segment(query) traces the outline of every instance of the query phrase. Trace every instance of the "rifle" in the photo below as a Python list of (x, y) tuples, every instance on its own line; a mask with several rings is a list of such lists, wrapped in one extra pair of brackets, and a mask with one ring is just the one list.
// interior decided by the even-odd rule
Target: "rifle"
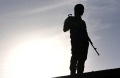
[(99, 56), (101, 54), (98, 53), (97, 48), (96, 49), (91, 41), (89, 41), (92, 46), (98, 55)]

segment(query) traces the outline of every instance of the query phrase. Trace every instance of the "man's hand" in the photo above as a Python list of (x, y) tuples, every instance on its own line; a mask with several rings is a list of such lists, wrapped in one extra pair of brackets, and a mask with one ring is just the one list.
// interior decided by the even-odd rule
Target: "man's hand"
[(73, 16), (69, 15), (68, 16), (65, 21), (64, 24), (63, 32), (64, 31), (65, 32), (69, 30), (73, 24), (72, 25), (73, 21)]

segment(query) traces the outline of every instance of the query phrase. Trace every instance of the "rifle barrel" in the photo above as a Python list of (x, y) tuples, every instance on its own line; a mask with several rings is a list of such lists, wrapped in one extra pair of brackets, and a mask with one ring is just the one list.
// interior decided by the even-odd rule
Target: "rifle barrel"
[(98, 55), (99, 56), (101, 54), (98, 53), (97, 48), (94, 47), (92, 43), (91, 44), (92, 46)]

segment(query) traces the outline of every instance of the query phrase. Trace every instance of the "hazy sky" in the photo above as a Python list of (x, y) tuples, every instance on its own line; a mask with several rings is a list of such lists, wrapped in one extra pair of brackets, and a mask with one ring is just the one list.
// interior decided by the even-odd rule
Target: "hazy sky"
[(85, 7), (85, 12), (83, 16), (83, 18), (86, 22), (89, 35), (95, 46), (100, 54), (100, 56), (97, 55), (91, 46), (89, 47), (89, 51), (88, 58), (86, 62), (85, 72), (97, 71), (102, 70), (115, 68), (119, 68), (120, 66), (120, 61), (119, 63), (120, 57), (120, 35), (119, 37), (120, 31), (120, 0), (0, 0), (0, 78), (48, 78), (62, 75), (66, 75), (69, 74), (69, 64), (71, 53), (70, 49), (71, 49), (70, 43), (69, 32), (64, 33), (63, 30), (63, 24), (66, 17), (71, 13), (73, 14), (75, 4), (82, 3)]

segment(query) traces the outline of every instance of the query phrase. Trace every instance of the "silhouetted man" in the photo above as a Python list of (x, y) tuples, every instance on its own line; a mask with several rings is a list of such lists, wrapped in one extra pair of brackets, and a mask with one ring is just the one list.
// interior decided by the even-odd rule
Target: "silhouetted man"
[(66, 19), (64, 23), (64, 26), (63, 31), (65, 32), (69, 30), (70, 30), (71, 45), (71, 49), (72, 53), (70, 64), (70, 73), (71, 75), (75, 75), (76, 74), (76, 70), (77, 68), (77, 73), (78, 75), (82, 75), (82, 74), (84, 71), (84, 65), (87, 58), (89, 43), (90, 42), (92, 43), (88, 35), (86, 27), (86, 24), (84, 20), (81, 19), (83, 18), (81, 18), (84, 12), (84, 6), (81, 4), (77, 4), (76, 6), (75, 4), (74, 11), (74, 15), (76, 16), (69, 15)]

